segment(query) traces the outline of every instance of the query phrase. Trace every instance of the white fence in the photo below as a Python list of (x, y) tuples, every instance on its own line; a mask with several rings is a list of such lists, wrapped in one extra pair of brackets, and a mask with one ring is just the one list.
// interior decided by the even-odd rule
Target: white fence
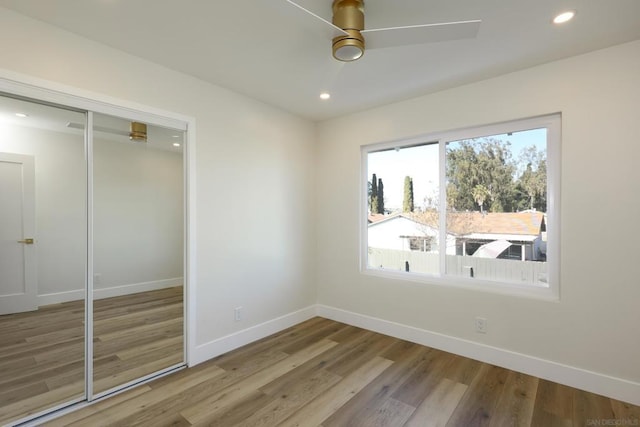
[[(446, 255), (446, 274), (469, 277), (473, 274), (475, 278), (490, 280), (515, 282), (533, 284), (546, 284), (547, 279), (547, 262), (541, 262), (483, 258), (468, 256)], [(369, 247), (368, 252), (368, 265), (374, 268), (405, 271), (408, 262), (409, 271), (423, 273), (439, 273), (440, 268), (439, 263), (440, 257), (438, 253), (384, 249)]]

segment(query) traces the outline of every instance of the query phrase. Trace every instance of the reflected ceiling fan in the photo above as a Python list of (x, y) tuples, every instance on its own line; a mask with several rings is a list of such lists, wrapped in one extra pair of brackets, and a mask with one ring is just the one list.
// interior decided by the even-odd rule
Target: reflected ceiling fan
[[(135, 142), (147, 142), (147, 125), (143, 123), (132, 121), (130, 124), (130, 128), (128, 132), (126, 131), (111, 128), (107, 127), (94, 125), (92, 130), (96, 131), (116, 135), (126, 136), (130, 138), (128, 139)], [(69, 128), (84, 130), (85, 127), (83, 123), (68, 122), (66, 126)]]
[(458, 21), (373, 29), (365, 29), (364, 0), (333, 0), (332, 7), (333, 14), (332, 23), (310, 10), (310, 3), (314, 0), (285, 0), (289, 3), (307, 13), (318, 25), (322, 26), (325, 34), (329, 34), (332, 40), (332, 49), (334, 58), (340, 61), (347, 62), (354, 61), (362, 57), (366, 48), (371, 49), (471, 38), (476, 36), (480, 26), (481, 20)]

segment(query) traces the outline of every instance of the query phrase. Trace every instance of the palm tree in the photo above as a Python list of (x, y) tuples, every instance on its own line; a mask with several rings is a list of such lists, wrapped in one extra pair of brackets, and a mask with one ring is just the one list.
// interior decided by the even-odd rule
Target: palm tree
[(479, 205), (481, 214), (483, 211), (483, 205), (485, 201), (490, 194), (489, 190), (483, 185), (482, 184), (478, 184), (473, 188), (472, 193), (475, 202)]

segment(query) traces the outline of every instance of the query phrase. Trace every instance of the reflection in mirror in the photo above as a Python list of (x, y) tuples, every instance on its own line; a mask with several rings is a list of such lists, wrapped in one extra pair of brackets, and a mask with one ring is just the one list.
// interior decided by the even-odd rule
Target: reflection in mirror
[[(163, 369), (184, 363), (183, 325), (183, 132), (129, 121), (95, 113), (94, 117), (93, 168), (93, 237), (94, 353), (93, 394), (102, 393)], [(133, 140), (129, 135), (133, 131)]]
[(67, 127), (68, 122), (85, 123), (85, 114), (0, 95), (0, 425), (85, 398), (85, 326), (86, 206), (86, 180), (83, 130)]

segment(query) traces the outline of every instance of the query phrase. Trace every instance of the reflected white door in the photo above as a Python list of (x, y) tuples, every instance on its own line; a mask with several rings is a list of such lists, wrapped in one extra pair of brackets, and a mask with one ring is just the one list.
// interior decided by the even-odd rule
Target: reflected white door
[(35, 241), (35, 181), (34, 158), (31, 156), (7, 153), (0, 153), (0, 315), (34, 310), (38, 309), (37, 300), (37, 275)]

